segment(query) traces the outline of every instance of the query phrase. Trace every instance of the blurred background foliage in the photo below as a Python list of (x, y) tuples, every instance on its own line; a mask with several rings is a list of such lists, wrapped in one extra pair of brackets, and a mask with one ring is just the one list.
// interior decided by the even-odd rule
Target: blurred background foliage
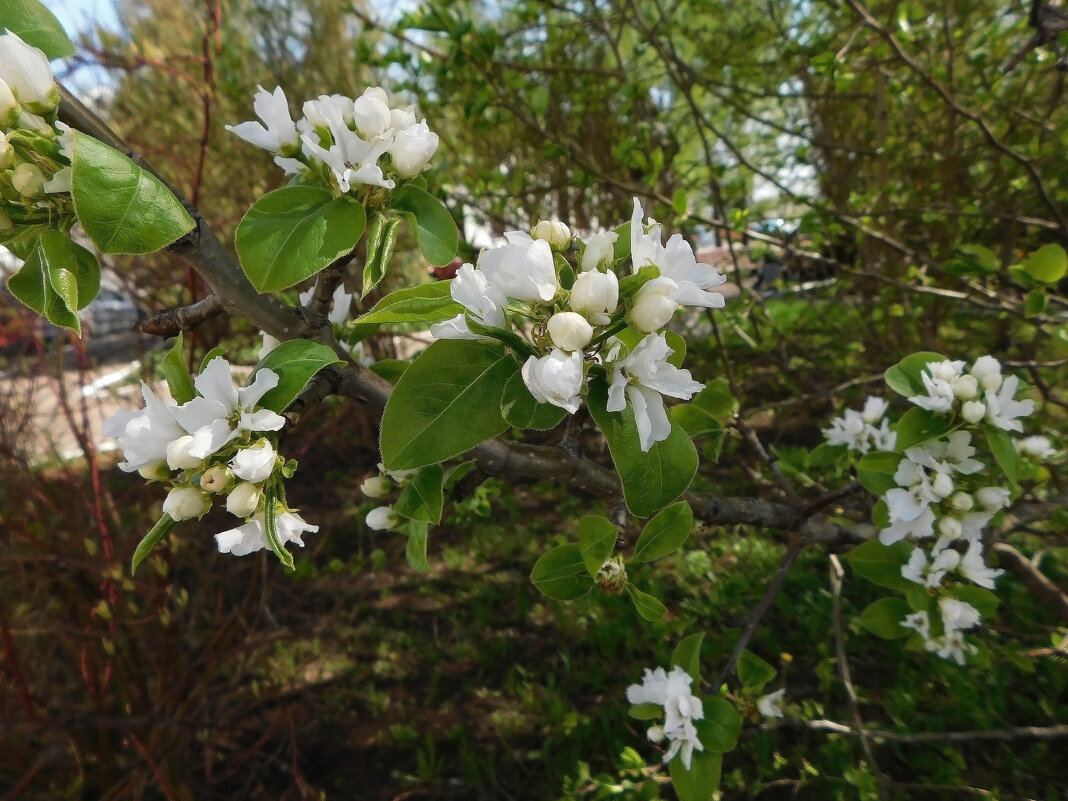
[[(746, 270), (770, 251), (786, 265), (771, 297), (741, 289), (724, 312), (677, 321), (691, 341), (688, 365), (700, 380), (729, 375), (743, 415), (803, 494), (812, 497), (848, 479), (807, 467), (804, 456), (834, 412), (880, 390), (883, 369), (921, 348), (969, 359), (991, 352), (1035, 385), (1045, 434), (1063, 430), (1068, 339), (1061, 293), (1037, 291), (1014, 265), (1044, 242), (1067, 243), (1064, 77), (1049, 46), (1020, 55), (1031, 36), (1028, 3), (782, 0), (505, 0), (380, 4), (331, 0), (121, 0), (117, 24), (83, 36), (83, 58), (108, 68), (107, 120), (197, 205), (225, 241), (251, 202), (283, 179), (269, 159), (222, 128), (250, 118), (255, 85), (282, 86), (294, 107), (320, 93), (358, 94), (370, 82), (412, 99), (442, 138), (433, 179), (457, 218), (500, 232), (556, 215), (582, 234), (629, 219), (634, 195), (666, 226), (718, 251), (735, 284), (751, 284)], [(704, 529), (644, 581), (665, 591), (669, 617), (647, 625), (620, 599), (597, 597), (567, 606), (545, 601), (525, 578), (540, 552), (574, 538), (577, 517), (605, 509), (559, 485), (508, 485), (475, 473), (458, 488), (445, 525), (431, 533), (431, 576), (409, 571), (401, 538), (366, 530), (358, 484), (377, 462), (376, 421), (355, 402), (329, 402), (309, 415), (285, 443), (302, 467), (292, 495), (306, 519), (320, 524), (291, 579), (267, 557), (223, 561), (211, 552), (223, 515), (184, 528), (132, 580), (124, 569), (134, 545), (154, 519), (159, 492), (114, 470), (76, 414), (87, 459), (30, 463), (22, 454), (19, 408), (32, 401), (4, 385), (0, 474), (0, 795), (5, 799), (642, 798), (672, 797), (641, 725), (626, 718), (622, 691), (687, 633), (706, 630), (706, 675), (722, 664), (784, 550), (779, 532)], [(866, 725), (900, 732), (1004, 729), (1068, 721), (1063, 622), (1009, 574), (1000, 580), (1001, 614), (984, 633), (989, 663), (963, 669), (851, 628), (848, 647)], [(878, 764), (897, 798), (1064, 798), (1057, 739), (878, 744)], [(754, 718), (724, 768), (724, 799), (878, 799), (877, 780), (856, 739), (792, 726), (765, 728)], [(811, 548), (796, 566), (751, 647), (778, 668), (794, 715), (852, 723), (835, 666), (826, 554)], [(181, 262), (165, 254), (114, 262), (147, 310), (188, 302), (206, 291)], [(1061, 477), (1052, 473), (1049, 514), (1024, 521), (1005, 537), (1063, 587), (1068, 578)], [(700, 488), (728, 495), (780, 497), (761, 462), (729, 431), (719, 461), (703, 464)], [(252, 359), (253, 331), (221, 316), (200, 330), (201, 353), (223, 340)], [(848, 621), (880, 593), (861, 579), (848, 579), (843, 602)], [(393, 284), (425, 279), (425, 267), (409, 247)], [(28, 369), (53, 366), (44, 353)], [(866, 500), (842, 513), (864, 515)]]

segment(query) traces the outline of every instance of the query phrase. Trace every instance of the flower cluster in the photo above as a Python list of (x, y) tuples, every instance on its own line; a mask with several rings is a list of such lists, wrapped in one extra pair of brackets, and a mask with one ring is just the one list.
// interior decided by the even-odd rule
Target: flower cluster
[(663, 668), (645, 669), (642, 683), (629, 686), (626, 691), (627, 700), (632, 704), (657, 704), (664, 708), (664, 721), (662, 725), (654, 725), (647, 730), (647, 738), (657, 744), (667, 739), (669, 747), (662, 760), (666, 763), (679, 754), (684, 767), (690, 768), (694, 750), (703, 751), (704, 747), (699, 738), (694, 722), (705, 717), (702, 701), (691, 691), (692, 677), (677, 665), (669, 674)]
[(870, 396), (866, 401), (862, 411), (846, 410), (841, 417), (832, 419), (830, 426), (822, 432), (828, 444), (838, 446), (845, 446), (850, 450), (865, 454), (872, 450), (881, 451), (893, 451), (896, 443), (896, 433), (889, 428), (890, 423), (885, 415), (890, 403), (881, 398)]
[[(888, 546), (905, 539), (934, 541), (928, 549), (916, 544), (901, 576), (939, 595), (939, 620), (932, 621), (924, 609), (906, 617), (902, 624), (920, 634), (929, 650), (963, 665), (966, 654), (975, 648), (964, 641), (963, 631), (979, 625), (980, 613), (971, 605), (951, 595), (953, 588), (944, 586), (948, 575), (990, 590), (1003, 571), (987, 566), (984, 556), (983, 531), (999, 511), (1009, 506), (1011, 494), (1008, 488), (990, 485), (988, 464), (978, 459), (972, 431), (981, 431), (989, 446), (992, 437), (1009, 439), (1001, 431), (1023, 432), (1022, 419), (1034, 411), (1034, 401), (1014, 399), (1020, 384), (1015, 376), (1002, 377), (1000, 363), (991, 356), (982, 356), (965, 372), (965, 361), (929, 362), (920, 377), (928, 394), (909, 397), (911, 404), (939, 416), (948, 416), (952, 427), (946, 434), (906, 449), (892, 477), (896, 485), (883, 495), (888, 525), (880, 530), (879, 539)], [(1050, 443), (1045, 437), (1028, 437), (1017, 442), (1017, 451), (1042, 458), (1052, 454)]]
[(286, 506), (280, 486), (282, 476), (291, 477), (296, 463), (287, 463), (278, 455), (274, 436), (285, 424), (284, 418), (270, 409), (256, 409), (264, 395), (279, 384), (279, 375), (268, 369), (260, 369), (249, 386), (238, 388), (232, 380), (230, 366), (221, 356), (211, 360), (193, 383), (199, 395), (182, 404), (158, 396), (142, 382), (145, 407), (138, 412), (120, 411), (104, 423), (104, 434), (116, 437), (126, 459), (118, 465), (126, 472), (136, 471), (149, 480), (167, 482), (170, 488), (162, 511), (175, 521), (203, 517), (211, 508), (213, 496), (225, 496), (225, 509), (246, 523), (215, 535), (220, 552), (244, 555), (270, 547), (267, 517), (269, 511), (279, 542), (303, 545), (302, 534), (319, 530)]
[(380, 87), (370, 87), (357, 99), (337, 94), (320, 96), (303, 104), (303, 116), (294, 122), (285, 95), (280, 86), (271, 93), (259, 86), (252, 105), (261, 122), (251, 121), (225, 127), (240, 138), (275, 155), (274, 162), (288, 174), (318, 179), (332, 189), (347, 193), (357, 186), (375, 186), (391, 189), (397, 185), (394, 178), (411, 179), (425, 169), (438, 146), (438, 135), (429, 130), (425, 120), (418, 120), (413, 105), (391, 107), (387, 93)]
[[(451, 284), (451, 297), (467, 311), (431, 327), (434, 337), (456, 339), (494, 339), (495, 330), (513, 330), (529, 340), (532, 352), (521, 369), (523, 381), (534, 399), (576, 413), (585, 394), (590, 368), (602, 366), (611, 380), (607, 411), (622, 412), (629, 402), (635, 416), (643, 452), (671, 434), (662, 395), (688, 400), (704, 386), (669, 361), (674, 352), (662, 330), (679, 306), (723, 307), (723, 296), (708, 290), (727, 280), (715, 268), (697, 262), (691, 246), (677, 233), (663, 245), (659, 223), (643, 224), (643, 207), (636, 198), (631, 223), (630, 274), (621, 282), (615, 271), (617, 232), (600, 232), (581, 242), (577, 275), (553, 252), (569, 250), (573, 239), (567, 226), (554, 220), (537, 222), (530, 235), (516, 231), (505, 233), (506, 244), (483, 252), (476, 265), (462, 264)], [(623, 340), (624, 329), (636, 335), (626, 344)]]
[(59, 102), (58, 88), (47, 57), (41, 50), (26, 43), (13, 32), (0, 34), (0, 242), (29, 238), (57, 224), (57, 218), (74, 220), (73, 206), (69, 196), (71, 185), (71, 130), (56, 119)]

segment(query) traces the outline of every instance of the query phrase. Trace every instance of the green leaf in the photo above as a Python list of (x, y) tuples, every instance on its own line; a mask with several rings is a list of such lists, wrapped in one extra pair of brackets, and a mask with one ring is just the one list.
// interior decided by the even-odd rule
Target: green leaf
[(533, 347), (524, 339), (510, 328), (503, 328), (486, 325), (470, 313), (465, 313), (465, 323), (471, 332), (494, 339), (511, 348), (518, 358), (525, 360), (525, 358), (535, 354)]
[(401, 528), (407, 532), (408, 538), (405, 552), (408, 563), (415, 571), (428, 574), (431, 570), (427, 557), (428, 533), (428, 523), (421, 521), (410, 521)]
[(908, 614), (912, 611), (907, 601), (899, 597), (886, 597), (878, 600), (869, 605), (862, 613), (860, 619), (861, 626), (877, 636), (886, 639), (896, 639), (909, 636), (911, 630), (904, 627), (900, 624)]
[(179, 404), (183, 404), (193, 399), (197, 395), (193, 380), (189, 373), (185, 363), (184, 340), (183, 332), (179, 332), (174, 344), (162, 361), (160, 369), (167, 383), (172, 399)]
[(1019, 464), (1019, 455), (1015, 448), (1012, 439), (1007, 432), (993, 425), (983, 425), (982, 429), (989, 447), (997, 463), (1012, 486), (1015, 487), (1017, 480)]
[(215, 358), (221, 356), (225, 357), (226, 353), (225, 349), (221, 347), (214, 347), (205, 354), (200, 365), (200, 372), (203, 372), (209, 363)]
[(975, 608), (984, 619), (991, 617), (996, 613), (1000, 600), (997, 595), (984, 588), (970, 585), (963, 585), (953, 588), (949, 594), (958, 600), (969, 604)]
[(883, 495), (889, 490), (898, 486), (893, 477), (902, 458), (901, 454), (893, 453), (876, 452), (867, 454), (857, 463), (857, 477), (863, 486), (876, 495)]
[[(622, 300), (635, 294), (648, 282), (660, 276), (659, 268), (648, 264), (641, 267), (638, 272), (624, 275), (619, 281), (619, 299)], [(631, 350), (644, 335), (640, 334), (632, 329), (625, 329), (635, 338), (631, 340), (626, 337), (620, 337)], [(619, 243), (617, 239), (616, 248), (618, 249)], [(627, 247), (629, 252), (629, 241)]]
[(260, 292), (279, 291), (315, 274), (353, 250), (363, 233), (366, 222), (365, 211), (360, 203), (346, 195), (334, 198), (328, 191), (315, 186), (295, 185), (272, 191), (259, 198), (246, 213), (236, 229), (235, 243), (241, 265), (255, 288)]
[(295, 567), (293, 557), (284, 547), (277, 530), (277, 508), (276, 503), (277, 491), (275, 485), (276, 478), (272, 478), (265, 486), (265, 505), (264, 526), (265, 534), (269, 547), (286, 568), (292, 571)]
[(649, 720), (654, 719), (663, 713), (663, 706), (656, 703), (649, 702), (630, 706), (628, 712), (629, 716), (638, 720)]
[(736, 673), (743, 687), (748, 690), (758, 691), (769, 681), (775, 677), (776, 671), (773, 666), (749, 650), (743, 650), (737, 662)]
[(731, 702), (719, 696), (703, 697), (704, 719), (695, 723), (701, 742), (707, 750), (720, 753), (731, 751), (736, 745), (743, 723), (741, 715)]
[(368, 236), (367, 247), (367, 254), (363, 271), (363, 279), (361, 287), (361, 299), (373, 290), (384, 277), (395, 248), (400, 219), (385, 217), (376, 211)]
[(613, 552), (619, 531), (617, 527), (604, 517), (592, 515), (586, 515), (579, 522), (579, 547), (583, 562), (590, 576), (595, 579), (600, 569)]
[(1023, 266), (1027, 273), (1037, 280), (1047, 284), (1057, 283), (1068, 272), (1068, 255), (1059, 244), (1048, 244), (1039, 249), (1026, 260)]
[(1038, 315), (1044, 312), (1047, 306), (1048, 300), (1048, 296), (1045, 290), (1041, 287), (1031, 291), (1025, 298), (1025, 314), (1030, 317)]
[(531, 575), (531, 580), (544, 595), (557, 600), (566, 601), (575, 600), (584, 596), (592, 589), (594, 583), (587, 571), (578, 545), (571, 544), (552, 549), (540, 557), (534, 565)]
[(687, 193), (684, 188), (680, 187), (672, 194), (672, 207), (676, 214), (684, 217), (687, 213), (688, 202)]
[(896, 425), (896, 441), (895, 450), (902, 452), (907, 449), (940, 437), (950, 432), (956, 427), (949, 415), (914, 407), (905, 412)]
[(457, 483), (473, 471), (476, 466), (475, 462), (468, 460), (451, 466), (445, 471), (443, 483), (443, 488), (448, 491)]
[(503, 417), (512, 427), (522, 430), (532, 429), (539, 430), (550, 430), (561, 422), (567, 414), (566, 410), (551, 404), (538, 402), (527, 389), (521, 374), (517, 373), (508, 380), (505, 386), (501, 401), (501, 409)]
[(927, 609), (930, 596), (926, 587), (921, 585), (914, 585), (905, 592), (905, 600), (911, 612), (923, 611)]
[(816, 467), (827, 466), (838, 463), (848, 454), (848, 450), (845, 446), (839, 445), (832, 445), (828, 443), (823, 443), (808, 453), (807, 464), (810, 467)]
[(667, 357), (667, 362), (677, 368), (681, 368), (686, 356), (687, 349), (685, 339), (680, 335), (672, 331), (664, 331), (665, 343), (671, 348), (672, 354)]
[(719, 786), (723, 755), (717, 752), (695, 751), (692, 756), (691, 767), (688, 769), (684, 766), (680, 757), (676, 756), (669, 764), (669, 771), (674, 789), (680, 801), (709, 801)]
[(432, 464), (422, 469), (402, 490), (394, 506), (394, 510), (399, 514), (410, 519), (435, 524), (440, 522), (443, 505), (443, 470), (440, 464)]
[(919, 352), (906, 357), (886, 371), (885, 380), (888, 387), (899, 394), (908, 397), (919, 395), (926, 396), (927, 391), (920, 376), (928, 363), (946, 361), (945, 357), (935, 352)]
[(138, 567), (169, 533), (177, 523), (165, 512), (150, 531), (144, 536), (135, 549), (131, 562), (131, 575), (135, 574)]
[(700, 650), (704, 635), (703, 631), (688, 636), (681, 641), (673, 651), (669, 667), (681, 667), (694, 681), (694, 686), (700, 686)]
[(883, 498), (879, 498), (873, 507), (872, 514), (872, 523), (881, 529), (889, 528), (891, 525), (888, 506), (886, 502)]
[(606, 410), (607, 390), (603, 377), (590, 380), (587, 404), (595, 420), (605, 435), (614, 462), (622, 483), (626, 503), (633, 514), (640, 517), (648, 516), (675, 500), (686, 490), (697, 470), (698, 457), (692, 441), (680, 427), (673, 425), (670, 436), (665, 440), (654, 444), (648, 452), (643, 452), (640, 447), (633, 411), (629, 402), (623, 412), (611, 413)]
[(395, 291), (380, 300), (368, 313), (356, 319), (359, 324), (371, 324), (382, 325), (408, 323), (420, 323), (426, 325), (447, 320), (465, 312), (463, 305), (452, 300), (450, 293), (451, 281), (441, 281), (403, 288)]
[(877, 538), (854, 548), (846, 557), (855, 572), (880, 586), (896, 590), (906, 591), (916, 584), (901, 576), (901, 569), (908, 561), (914, 546), (910, 543), (902, 541), (890, 546), (882, 544)]
[(735, 413), (738, 407), (738, 401), (733, 396), (726, 381), (722, 379), (715, 379), (708, 382), (703, 390), (691, 399), (689, 403), (674, 405), (669, 411), (672, 420), (680, 424), (691, 437), (722, 431), (723, 423)]
[(174, 242), (194, 228), (194, 221), (182, 204), (161, 181), (138, 166), (123, 154), (84, 133), (74, 131), (72, 170), (72, 195), (77, 215), (87, 235), (102, 252), (110, 254), (139, 254), (157, 251)]
[(468, 340), (439, 340), (430, 345), (401, 376), (385, 407), (381, 425), (381, 449), (385, 466), (391, 470), (411, 469), (454, 457), (505, 431), (509, 426), (501, 414), (501, 399), (505, 384), (520, 369), (514, 360), (500, 345)]
[(75, 55), (75, 46), (66, 34), (59, 20), (38, 0), (5, 0), (0, 6), (0, 28), (4, 28), (16, 34), (27, 43), (42, 50), (50, 60)]
[(408, 360), (396, 359), (382, 359), (372, 364), (369, 369), (374, 373), (395, 385), (403, 374), (411, 364)]
[(449, 263), (455, 256), (459, 242), (459, 236), (456, 224), (451, 215), (439, 199), (410, 183), (394, 192), (391, 202), (391, 207), (404, 215), (413, 231), (421, 251), (431, 265), (444, 265)]
[(632, 559), (639, 563), (651, 562), (673, 552), (682, 546), (689, 536), (693, 523), (693, 515), (688, 503), (680, 501), (665, 508), (650, 520), (644, 528), (636, 544)]
[(1000, 270), (1001, 262), (997, 255), (987, 248), (981, 245), (970, 244), (960, 246), (956, 249), (965, 255), (980, 268), (982, 272), (989, 274), (997, 273)]
[(629, 594), (637, 612), (644, 619), (651, 622), (658, 621), (663, 617), (667, 610), (665, 606), (655, 597), (647, 593), (640, 591), (631, 584), (627, 584), (626, 589)]
[[(92, 270), (92, 265), (84, 269), (78, 265), (77, 252), (73, 250), (73, 243), (64, 235), (54, 231), (47, 231), (36, 239), (33, 248), (19, 271), (8, 279), (8, 288), (15, 297), (55, 325), (72, 330), (80, 334), (80, 322), (75, 311), (69, 308), (66, 301), (55, 291), (51, 275), (62, 269), (63, 264), (72, 265), (79, 274)], [(96, 284), (87, 276), (84, 280), (87, 292), (95, 293), (99, 278), (98, 269), (95, 273)], [(73, 293), (77, 293), (77, 278), (75, 277)], [(77, 298), (73, 300), (77, 306)]]
[(279, 375), (279, 382), (277, 386), (266, 393), (259, 403), (259, 407), (281, 413), (301, 394), (314, 375), (325, 367), (340, 361), (332, 349), (323, 344), (307, 340), (297, 339), (283, 342), (263, 358), (256, 366), (250, 379), (250, 383), (254, 378), (256, 372), (262, 369), (271, 369)]

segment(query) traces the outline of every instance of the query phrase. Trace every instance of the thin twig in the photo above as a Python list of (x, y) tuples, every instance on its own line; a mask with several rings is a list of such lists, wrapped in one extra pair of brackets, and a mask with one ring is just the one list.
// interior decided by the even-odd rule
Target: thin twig
[(1068, 595), (1063, 592), (1026, 557), (1010, 545), (999, 542), (994, 544), (993, 550), (998, 555), (1000, 564), (1017, 576), (1042, 603), (1060, 616), (1063, 620), (1068, 621)]
[(144, 333), (164, 337), (174, 336), (181, 332), (189, 331), (206, 321), (222, 313), (224, 309), (218, 295), (212, 293), (190, 305), (163, 310), (137, 324), (137, 329)]

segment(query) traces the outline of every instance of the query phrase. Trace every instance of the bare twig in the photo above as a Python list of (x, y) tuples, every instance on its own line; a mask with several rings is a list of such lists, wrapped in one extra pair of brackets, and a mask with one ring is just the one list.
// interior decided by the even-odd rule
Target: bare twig
[(137, 324), (137, 329), (144, 333), (164, 337), (176, 336), (179, 332), (189, 331), (206, 321), (222, 313), (224, 309), (217, 295), (213, 293), (190, 305), (163, 310)]
[(1062, 591), (1025, 556), (1010, 545), (1000, 542), (994, 544), (993, 549), (998, 556), (1001, 564), (1020, 579), (1035, 596), (1064, 620), (1068, 622), (1068, 595)]
[(898, 732), (882, 729), (871, 729), (859, 730), (841, 723), (824, 719), (811, 720), (795, 719), (786, 719), (780, 722), (753, 727), (754, 732), (797, 726), (810, 730), (848, 736), (869, 738), (874, 744), (891, 743), (918, 744), (923, 743), (953, 743), (983, 741), (996, 741), (1007, 742), (1026, 739), (1048, 740), (1068, 737), (1068, 724), (1059, 724), (1048, 726), (1009, 727), (1002, 729), (967, 731), (933, 732)]

